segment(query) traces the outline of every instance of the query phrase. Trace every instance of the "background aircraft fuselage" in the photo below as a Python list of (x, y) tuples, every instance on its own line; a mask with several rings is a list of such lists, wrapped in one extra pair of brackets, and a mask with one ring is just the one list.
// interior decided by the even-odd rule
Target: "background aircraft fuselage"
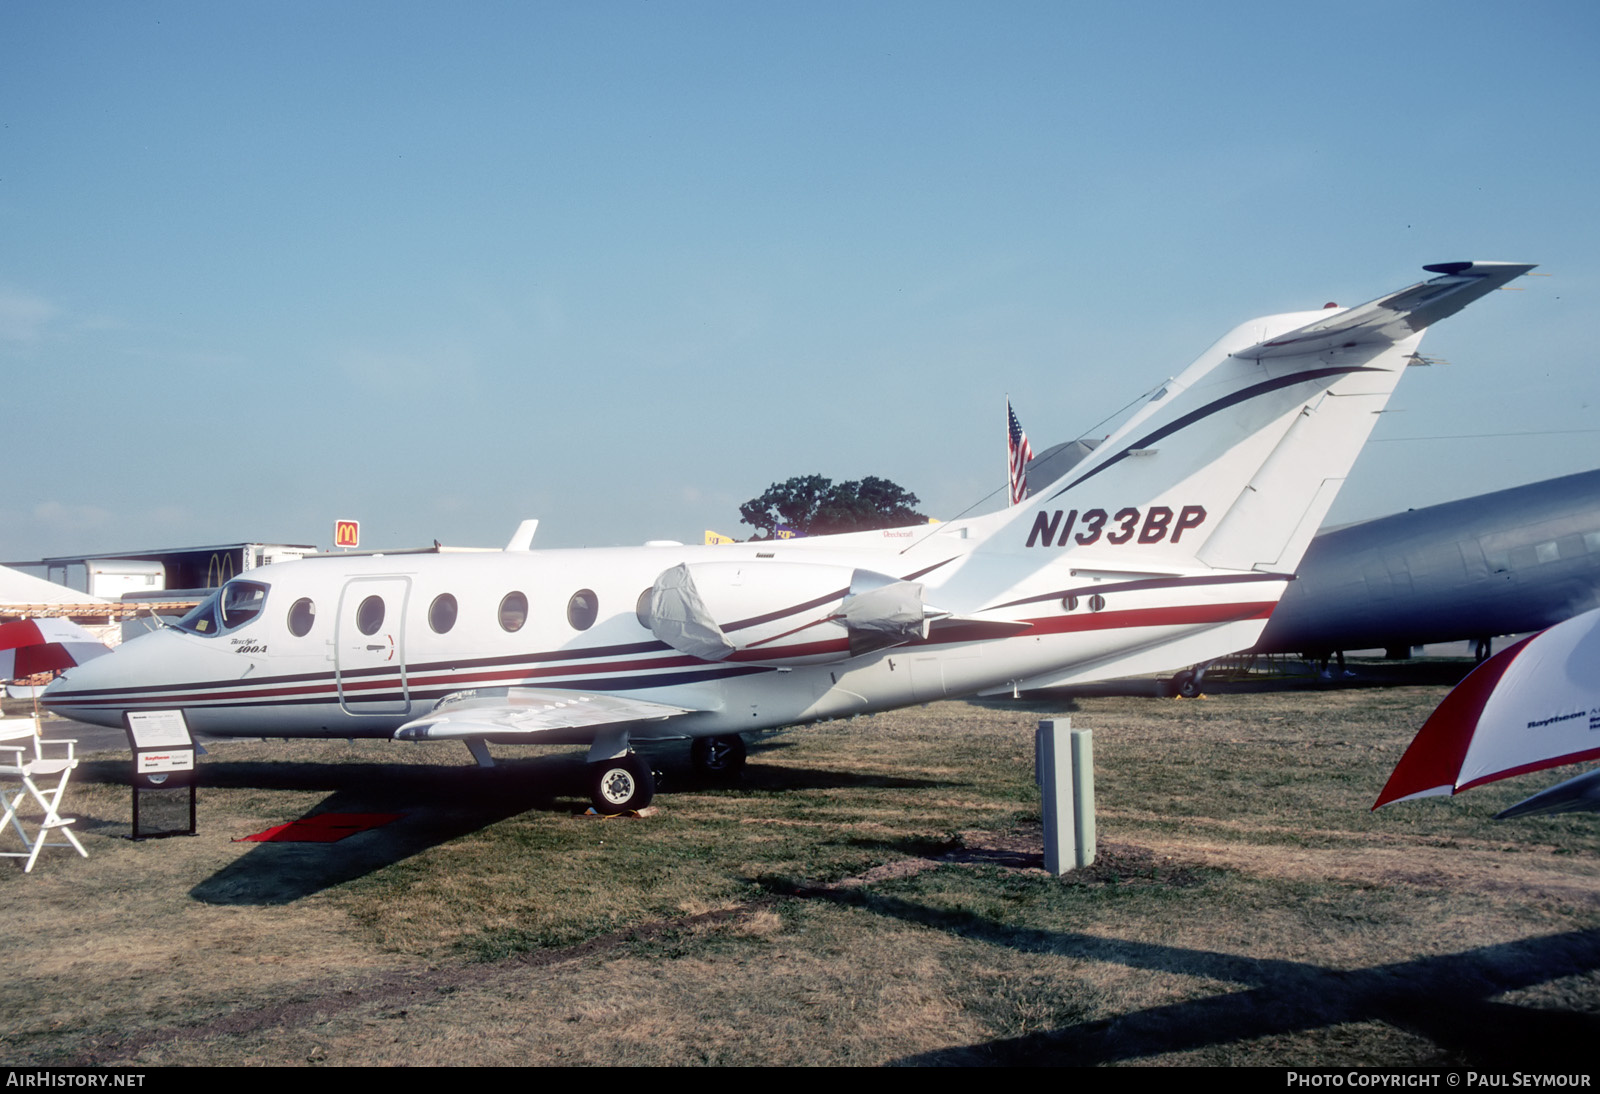
[(1600, 605), (1600, 469), (1326, 530), (1314, 539), (1253, 652), (1327, 655), (1336, 651), (1375, 648), (1394, 650), (1435, 642), (1475, 640), (1545, 628)]

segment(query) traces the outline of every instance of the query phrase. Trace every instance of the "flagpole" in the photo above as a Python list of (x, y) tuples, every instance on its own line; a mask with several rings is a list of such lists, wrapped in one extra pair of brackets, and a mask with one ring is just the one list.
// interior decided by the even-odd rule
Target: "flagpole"
[(1009, 397), (1009, 392), (1006, 392), (1006, 436), (1007, 440), (1006, 449), (1007, 457), (1006, 480), (1006, 486), (1007, 508), (1011, 507), (1014, 503), (1011, 492), (1012, 472), (1012, 455), (1010, 439), (1010, 420), (1012, 413), (1012, 409)]

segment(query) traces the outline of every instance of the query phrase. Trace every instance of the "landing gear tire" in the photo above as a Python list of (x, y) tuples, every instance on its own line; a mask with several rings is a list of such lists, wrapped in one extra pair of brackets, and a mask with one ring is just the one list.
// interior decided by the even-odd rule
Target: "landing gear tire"
[(621, 757), (591, 764), (591, 797), (597, 812), (611, 814), (641, 810), (650, 804), (655, 792), (655, 780), (649, 765), (638, 754), (630, 752)]
[(1176, 695), (1185, 698), (1195, 698), (1201, 694), (1201, 688), (1194, 674), (1186, 671), (1174, 677), (1172, 685)]
[(743, 738), (737, 735), (696, 738), (691, 744), (691, 761), (696, 772), (702, 777), (717, 780), (730, 780), (736, 778), (742, 771), (746, 758), (746, 748)]

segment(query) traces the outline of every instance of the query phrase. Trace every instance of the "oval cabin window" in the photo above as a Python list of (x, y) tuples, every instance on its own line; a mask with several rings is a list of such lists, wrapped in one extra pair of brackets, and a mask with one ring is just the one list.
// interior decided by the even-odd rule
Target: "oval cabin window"
[(382, 597), (378, 595), (372, 595), (364, 599), (357, 610), (356, 619), (357, 629), (364, 635), (374, 635), (382, 625), (385, 617), (385, 606)]
[(438, 634), (448, 633), (456, 623), (458, 612), (458, 602), (452, 594), (445, 593), (436, 597), (430, 606), (428, 619), (431, 629)]
[(506, 632), (517, 632), (525, 624), (528, 612), (528, 599), (521, 591), (515, 591), (506, 595), (500, 603), (499, 612), (499, 623)]
[(570, 625), (576, 630), (585, 631), (595, 623), (598, 613), (598, 603), (596, 595), (592, 590), (582, 589), (572, 595), (567, 606), (567, 617)]
[(308, 598), (300, 598), (294, 602), (289, 611), (287, 622), (288, 628), (291, 634), (296, 637), (304, 637), (311, 629), (315, 620), (315, 604)]

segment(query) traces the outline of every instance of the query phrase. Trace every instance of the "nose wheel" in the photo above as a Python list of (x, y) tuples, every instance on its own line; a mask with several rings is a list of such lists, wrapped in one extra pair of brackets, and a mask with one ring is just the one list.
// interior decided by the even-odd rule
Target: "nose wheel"
[(655, 791), (655, 780), (649, 764), (636, 753), (628, 752), (624, 756), (591, 764), (591, 797), (596, 811), (605, 814), (613, 814), (644, 809), (652, 801)]

